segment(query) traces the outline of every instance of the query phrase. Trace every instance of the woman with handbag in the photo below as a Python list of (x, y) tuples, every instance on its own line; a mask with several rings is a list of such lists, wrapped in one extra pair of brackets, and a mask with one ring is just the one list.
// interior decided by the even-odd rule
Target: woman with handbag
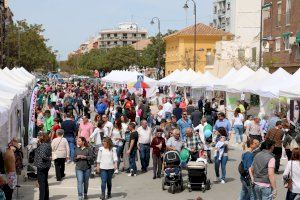
[(57, 181), (61, 181), (65, 176), (65, 161), (69, 159), (69, 145), (67, 139), (63, 137), (64, 133), (64, 130), (62, 129), (58, 129), (56, 132), (57, 138), (53, 139), (51, 144), (52, 150), (52, 160), (54, 161), (55, 167), (56, 177)]
[(286, 166), (286, 168), (283, 174), (283, 178), (285, 183), (284, 185), (286, 189), (287, 188), (286, 200), (294, 200), (298, 194), (299, 197), (300, 193), (300, 150), (299, 148), (295, 148), (294, 150), (293, 148), (291, 160), (289, 160)]

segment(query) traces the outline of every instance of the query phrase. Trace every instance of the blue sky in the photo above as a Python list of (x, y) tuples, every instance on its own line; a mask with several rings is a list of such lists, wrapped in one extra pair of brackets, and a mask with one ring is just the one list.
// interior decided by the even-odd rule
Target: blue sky
[[(49, 39), (49, 43), (54, 49), (59, 51), (59, 59), (62, 60), (67, 58), (68, 53), (79, 47), (80, 43), (86, 41), (89, 37), (94, 36), (102, 29), (115, 27), (118, 23), (132, 20), (148, 30), (150, 35), (154, 35), (157, 31), (157, 25), (152, 26), (149, 22), (151, 21), (152, 17), (156, 16), (161, 19), (161, 28), (163, 33), (170, 29), (179, 29), (183, 28), (187, 25), (193, 24), (193, 4), (189, 3), (190, 8), (186, 13), (183, 7), (185, 0), (10, 0), (9, 3), (14, 15), (14, 20), (26, 19), (30, 23), (44, 24), (45, 32), (45, 36)], [(212, 0), (195, 0), (197, 4), (197, 21), (207, 24), (212, 21)]]

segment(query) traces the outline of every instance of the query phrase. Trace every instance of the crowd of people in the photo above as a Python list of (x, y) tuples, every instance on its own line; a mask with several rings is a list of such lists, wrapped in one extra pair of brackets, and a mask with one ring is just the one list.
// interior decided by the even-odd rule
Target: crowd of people
[[(202, 96), (197, 103), (184, 98), (179, 91), (172, 97), (163, 94), (158, 90), (154, 98), (147, 98), (145, 89), (132, 93), (126, 87), (119, 89), (91, 84), (81, 81), (75, 83), (51, 84), (40, 83), (37, 101), (34, 138), (38, 138), (38, 145), (34, 152), (34, 165), (37, 169), (37, 179), (39, 190), (39, 199), (44, 200), (49, 199), (48, 173), (53, 161), (57, 181), (63, 181), (66, 175), (65, 170), (65, 164), (75, 165), (77, 184), (78, 199), (88, 199), (89, 179), (99, 175), (101, 179), (101, 199), (110, 199), (112, 194), (112, 182), (113, 176), (123, 172), (132, 177), (148, 172), (151, 156), (153, 165), (153, 179), (162, 178), (164, 167), (163, 158), (165, 151), (177, 151), (181, 153), (181, 167), (184, 169), (189, 161), (195, 161), (199, 158), (205, 158), (207, 162), (214, 165), (216, 181), (225, 184), (227, 180), (226, 168), (229, 157), (229, 142), (233, 138), (231, 133), (235, 134), (234, 142), (238, 145), (242, 143), (245, 151), (242, 155), (241, 162), (237, 169), (240, 173), (241, 189), (240, 200), (264, 200), (276, 198), (277, 192), (277, 187), (274, 174), (279, 174), (280, 160), (284, 151), (288, 161), (283, 177), (287, 191), (286, 200), (294, 199), (300, 192), (300, 135), (297, 125), (290, 123), (282, 116), (275, 115), (261, 119), (257, 116), (248, 116), (249, 104), (244, 101), (236, 101), (236, 110), (230, 111), (226, 109), (224, 100), (205, 100)], [(2, 155), (0, 169), (2, 174), (10, 174), (13, 178), (17, 172), (16, 160), (17, 140)], [(11, 199), (12, 192), (16, 185), (0, 177), (0, 186), (7, 199)], [(233, 118), (229, 120), (225, 112), (233, 112)], [(137, 161), (139, 157), (141, 170), (137, 169)], [(8, 160), (12, 165), (6, 164)]]

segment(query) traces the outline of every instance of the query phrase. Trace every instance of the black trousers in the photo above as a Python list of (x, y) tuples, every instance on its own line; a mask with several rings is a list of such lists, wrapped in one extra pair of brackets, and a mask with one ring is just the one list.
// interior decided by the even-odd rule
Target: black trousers
[(274, 149), (272, 153), (274, 154), (275, 158), (275, 172), (278, 172), (280, 165), (280, 161), (282, 154), (282, 147), (274, 147)]
[(199, 152), (197, 151), (195, 152), (190, 152), (191, 157), (191, 161), (196, 161), (199, 157)]
[(1, 189), (2, 189), (5, 194), (5, 196), (6, 200), (12, 200), (13, 190), (14, 192), (14, 190), (10, 188), (6, 183), (5, 185), (3, 185)]
[(285, 149), (286, 154), (289, 161), (291, 159), (292, 153), (290, 149)]
[(39, 200), (49, 200), (49, 192), (48, 177), (48, 173), (50, 168), (37, 168), (37, 176), (39, 187)]
[(56, 177), (57, 181), (61, 181), (61, 180), (65, 175), (65, 164), (66, 158), (58, 158), (54, 160), (55, 167)]

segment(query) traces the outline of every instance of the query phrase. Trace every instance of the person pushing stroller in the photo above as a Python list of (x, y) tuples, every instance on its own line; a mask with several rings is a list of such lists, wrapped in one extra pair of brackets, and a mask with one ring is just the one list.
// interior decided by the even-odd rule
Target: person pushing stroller
[(190, 153), (191, 161), (196, 161), (199, 157), (200, 149), (201, 151), (204, 147), (204, 146), (198, 134), (194, 133), (193, 133), (191, 128), (187, 128), (186, 131), (186, 142), (184, 143), (184, 147), (188, 149)]

